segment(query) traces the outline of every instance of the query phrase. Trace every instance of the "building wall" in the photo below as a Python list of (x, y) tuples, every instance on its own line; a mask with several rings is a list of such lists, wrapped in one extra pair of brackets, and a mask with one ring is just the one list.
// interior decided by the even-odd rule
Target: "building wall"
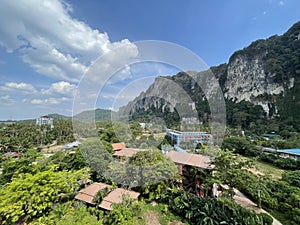
[(50, 125), (52, 129), (54, 127), (53, 124), (53, 118), (45, 117), (39, 117), (41, 118), (37, 118), (36, 121), (36, 125), (40, 125), (38, 126), (45, 125)]
[(190, 142), (190, 141), (198, 143), (211, 143), (213, 138), (214, 137), (210, 134), (203, 132), (182, 132), (174, 130), (168, 129), (166, 135), (170, 137), (175, 143), (177, 145), (181, 143), (182, 142)]

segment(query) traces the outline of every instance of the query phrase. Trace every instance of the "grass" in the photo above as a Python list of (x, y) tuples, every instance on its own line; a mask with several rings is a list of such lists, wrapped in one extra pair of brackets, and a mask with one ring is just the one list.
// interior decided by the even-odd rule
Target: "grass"
[(272, 216), (282, 223), (282, 224), (287, 225), (295, 225), (295, 223), (291, 222), (290, 217), (289, 219), (286, 215), (275, 210), (267, 209), (268, 212), (272, 214)]
[[(252, 169), (251, 170), (253, 173), (258, 174), (269, 175), (274, 179), (281, 179), (282, 175), (284, 171), (283, 169), (280, 169), (267, 163), (256, 160), (254, 160), (254, 165)], [(253, 158), (249, 157), (244, 157), (243, 155), (243, 158), (252, 159), (253, 161)]]
[[(169, 222), (177, 222), (181, 221), (181, 219), (180, 217), (175, 215), (169, 210), (167, 205), (158, 203), (159, 204), (154, 205), (148, 204), (144, 204), (144, 211), (147, 212), (155, 212), (161, 225), (167, 225), (171, 223)], [(184, 224), (188, 225), (186, 222)]]

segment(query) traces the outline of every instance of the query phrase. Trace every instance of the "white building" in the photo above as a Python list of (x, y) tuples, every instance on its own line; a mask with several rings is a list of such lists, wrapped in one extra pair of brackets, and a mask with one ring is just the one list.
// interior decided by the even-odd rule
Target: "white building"
[(187, 131), (189, 132), (184, 132), (175, 130), (167, 129), (166, 135), (170, 137), (174, 142), (175, 145), (179, 145), (182, 142), (192, 142), (190, 141), (197, 143), (212, 143), (213, 139), (213, 137), (212, 135), (205, 132), (198, 132), (200, 131), (195, 132)]
[(48, 116), (43, 116), (36, 119), (36, 125), (40, 126), (45, 125), (50, 125), (51, 129), (52, 128), (54, 127), (53, 122), (53, 118), (52, 118)]

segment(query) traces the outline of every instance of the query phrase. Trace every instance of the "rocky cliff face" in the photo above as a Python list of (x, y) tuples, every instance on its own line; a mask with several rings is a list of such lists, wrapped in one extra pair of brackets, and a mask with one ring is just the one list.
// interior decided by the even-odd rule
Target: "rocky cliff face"
[[(257, 105), (261, 105), (266, 113), (269, 114), (271, 105), (275, 103), (269, 99), (260, 98), (265, 95), (270, 96), (276, 96), (280, 94), (284, 94), (285, 90), (294, 87), (295, 78), (290, 78), (287, 83), (279, 83), (275, 82), (276, 74), (274, 73), (267, 73), (264, 69), (264, 63), (265, 52), (264, 55), (256, 55), (250, 59), (245, 56), (241, 54), (236, 56), (232, 58), (227, 67), (227, 76), (224, 89), (225, 87), (224, 97), (239, 102), (243, 100), (249, 101)], [(278, 111), (275, 105), (276, 115)]]
[[(152, 108), (159, 109), (163, 112), (167, 109), (168, 111), (173, 112), (176, 104), (180, 103), (184, 103), (189, 106), (191, 110), (195, 109), (195, 104), (191, 98), (180, 85), (175, 82), (171, 79), (164, 77), (157, 77), (154, 82), (146, 91), (141, 93), (134, 101), (129, 102), (127, 106), (121, 109), (122, 113), (128, 114), (132, 114), (137, 111), (141, 109), (148, 110)], [(189, 85), (192, 90), (193, 88), (193, 81)]]
[[(248, 101), (256, 105), (260, 105), (270, 117), (275, 116), (280, 114), (280, 107), (277, 103), (277, 99), (284, 99), (285, 95), (291, 97), (289, 92), (298, 93), (294, 90), (299, 87), (300, 63), (300, 21), (289, 29), (284, 35), (280, 36), (275, 35), (265, 40), (257, 40), (247, 47), (234, 53), (230, 58), (229, 62), (216, 67), (212, 67), (211, 70), (215, 75), (221, 85), (225, 98), (235, 102)], [(206, 93), (213, 93), (214, 86), (207, 87), (209, 90), (203, 91), (197, 84), (195, 80), (203, 78), (208, 71), (204, 71), (196, 75), (192, 78), (186, 74), (180, 73), (172, 77), (158, 78), (155, 81), (146, 91), (140, 94), (137, 98), (122, 109), (132, 114), (140, 109), (148, 110), (152, 107), (163, 110), (167, 108), (173, 111), (175, 106), (182, 95), (187, 93), (190, 96), (185, 99), (190, 104), (202, 105), (208, 97)], [(295, 104), (299, 104), (299, 96), (292, 95)], [(174, 89), (174, 82), (181, 88), (182, 92), (177, 92), (178, 88)], [(283, 100), (288, 102), (292, 99), (287, 99)], [(168, 81), (172, 81), (172, 85)]]

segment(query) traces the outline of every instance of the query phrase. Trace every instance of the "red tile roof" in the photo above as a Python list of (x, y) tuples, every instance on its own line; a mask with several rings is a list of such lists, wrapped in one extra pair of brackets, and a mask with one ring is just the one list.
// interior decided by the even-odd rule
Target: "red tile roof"
[(125, 143), (123, 142), (119, 142), (121, 143), (113, 143), (112, 146), (114, 151), (118, 151), (123, 149), (126, 148)]
[(20, 156), (20, 153), (18, 152), (8, 152), (4, 154), (3, 153), (3, 157), (11, 157), (16, 158)]
[(206, 169), (212, 169), (213, 167), (213, 165), (211, 165), (211, 158), (208, 156), (203, 156), (205, 155), (187, 153), (174, 151), (171, 151), (166, 154), (167, 158), (168, 157), (174, 162), (178, 164), (194, 166), (199, 168)]
[(120, 156), (131, 157), (139, 151), (142, 151), (139, 149), (129, 148), (125, 148), (119, 151), (117, 151), (112, 155), (115, 156)]
[(94, 183), (81, 190), (75, 197), (75, 199), (79, 200), (92, 204), (94, 204), (93, 201), (98, 191), (103, 189), (107, 187), (109, 188), (111, 186), (103, 183), (96, 183), (98, 182)]
[[(140, 193), (123, 189), (124, 188), (118, 188), (112, 191), (105, 197), (104, 198), (99, 206), (100, 207), (108, 210), (112, 210), (112, 204), (115, 203), (120, 203), (124, 200), (122, 198), (124, 194), (126, 195), (128, 194), (130, 198), (137, 199), (140, 194)], [(98, 191), (99, 191), (107, 187), (108, 188), (112, 186), (102, 183), (93, 183), (80, 191), (75, 197), (75, 199), (79, 200), (95, 205), (93, 201)]]
[(112, 210), (112, 204), (115, 203), (120, 203), (124, 200), (122, 198), (125, 193), (125, 195), (129, 195), (129, 197), (133, 199), (137, 199), (140, 194), (140, 193), (123, 189), (124, 188), (117, 188), (109, 193), (103, 200), (99, 206), (100, 207), (108, 210)]

